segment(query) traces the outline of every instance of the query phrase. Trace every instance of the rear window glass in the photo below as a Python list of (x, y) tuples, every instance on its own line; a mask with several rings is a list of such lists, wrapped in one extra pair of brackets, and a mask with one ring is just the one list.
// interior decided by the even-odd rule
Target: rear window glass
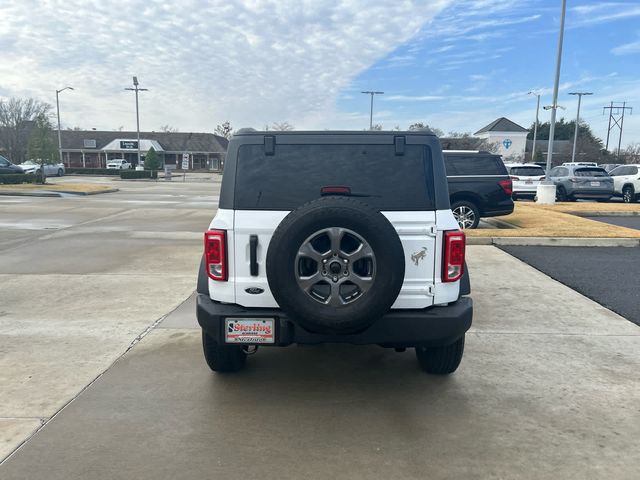
[(513, 167), (509, 170), (511, 175), (527, 176), (544, 176), (544, 171), (542, 168), (538, 167), (526, 166), (528, 167)]
[(234, 208), (242, 210), (292, 210), (305, 203), (321, 197), (321, 188), (328, 186), (349, 186), (352, 196), (361, 196), (363, 201), (378, 210), (428, 210), (434, 208), (431, 172), (430, 150), (422, 145), (406, 145), (404, 155), (396, 156), (394, 145), (284, 145), (277, 144), (274, 155), (266, 155), (264, 145), (244, 145), (239, 148), (236, 176)]
[(500, 157), (488, 155), (444, 155), (446, 172), (448, 176), (494, 175), (507, 175), (506, 169)]
[(575, 176), (588, 177), (604, 177), (609, 176), (607, 172), (603, 169), (599, 168), (579, 168), (574, 171)]

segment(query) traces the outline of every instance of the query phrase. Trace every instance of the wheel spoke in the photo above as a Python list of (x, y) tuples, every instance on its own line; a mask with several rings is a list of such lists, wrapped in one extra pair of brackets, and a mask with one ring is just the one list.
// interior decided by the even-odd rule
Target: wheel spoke
[(331, 282), (330, 286), (331, 288), (331, 292), (329, 297), (325, 302), (331, 306), (336, 307), (341, 306), (345, 304), (344, 300), (340, 297), (340, 283)]
[(306, 242), (302, 244), (298, 252), (298, 257), (307, 257), (312, 259), (317, 262), (321, 262), (323, 255), (319, 252), (314, 249), (310, 242)]
[(352, 263), (364, 258), (373, 256), (373, 251), (368, 244), (360, 244), (356, 250), (351, 253), (347, 254), (342, 254)]
[(373, 277), (361, 277), (355, 274), (352, 274), (347, 277), (347, 280), (355, 284), (363, 293), (369, 290), (373, 283)]
[(331, 247), (331, 252), (334, 254), (339, 254), (341, 251), (341, 242), (344, 232), (341, 228), (335, 227), (331, 227), (333, 228), (328, 229), (327, 234), (329, 236)]
[(299, 286), (305, 291), (308, 292), (314, 285), (323, 280), (323, 278), (320, 272), (316, 272), (316, 273), (310, 276), (304, 277), (299, 277), (298, 282)]

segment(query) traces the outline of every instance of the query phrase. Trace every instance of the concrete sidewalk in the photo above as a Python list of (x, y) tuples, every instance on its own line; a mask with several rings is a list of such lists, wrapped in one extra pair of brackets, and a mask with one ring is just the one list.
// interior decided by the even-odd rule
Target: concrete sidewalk
[(199, 331), (188, 314), (189, 304), (182, 305), (12, 456), (0, 468), (2, 479), (182, 479), (258, 477), (279, 479), (460, 478), (597, 478), (636, 479), (640, 457), (636, 443), (640, 435), (640, 328), (494, 247), (469, 247), (469, 262), (476, 313), (460, 370), (448, 378), (429, 376), (419, 370), (412, 352), (401, 354), (377, 347), (327, 346), (261, 350), (249, 360), (247, 370), (237, 375), (215, 375), (208, 370), (202, 358)]

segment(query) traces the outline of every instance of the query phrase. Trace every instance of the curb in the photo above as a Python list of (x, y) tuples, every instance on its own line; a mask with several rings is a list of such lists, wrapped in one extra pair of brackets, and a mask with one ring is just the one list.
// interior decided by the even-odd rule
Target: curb
[(111, 188), (106, 190), (85, 192), (80, 191), (63, 191), (59, 190), (53, 191), (46, 190), (38, 191), (0, 191), (0, 195), (9, 196), (19, 196), (42, 197), (61, 197), (64, 195), (70, 195), (83, 196), (96, 195), (104, 193), (113, 193), (120, 190), (116, 188)]
[(531, 237), (467, 237), (466, 241), (467, 245), (484, 245), (507, 246), (554, 246), (577, 247), (640, 247), (640, 238), (577, 238)]
[(585, 218), (596, 217), (631, 217), (640, 216), (640, 211), (631, 211), (627, 212), (570, 212), (566, 212), (576, 216)]

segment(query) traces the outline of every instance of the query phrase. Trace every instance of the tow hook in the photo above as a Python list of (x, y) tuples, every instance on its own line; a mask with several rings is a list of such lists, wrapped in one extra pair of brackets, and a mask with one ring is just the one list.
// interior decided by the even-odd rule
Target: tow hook
[(255, 354), (258, 350), (258, 346), (256, 345), (248, 345), (242, 347), (245, 354), (247, 355), (251, 355)]

